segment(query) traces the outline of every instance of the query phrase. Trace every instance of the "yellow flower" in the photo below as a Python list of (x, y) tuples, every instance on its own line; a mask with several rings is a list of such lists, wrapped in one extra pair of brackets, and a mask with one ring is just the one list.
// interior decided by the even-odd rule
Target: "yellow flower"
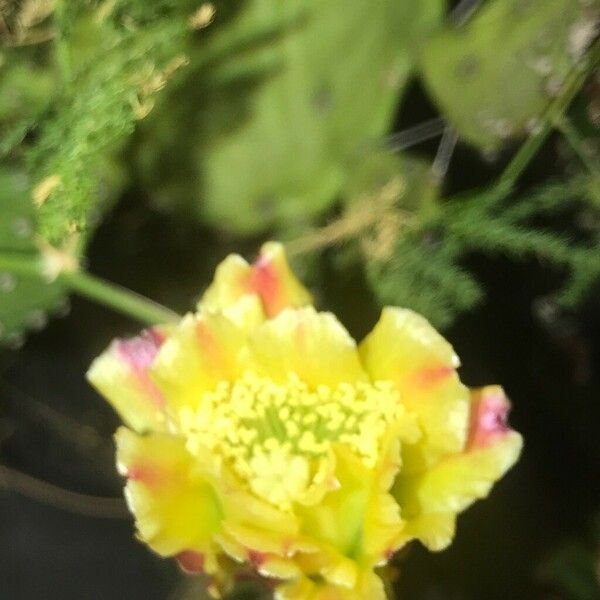
[(386, 597), (375, 568), (386, 564), (398, 549), (415, 538), (434, 551), (448, 546), (454, 535), (456, 514), (484, 495), (518, 458), (522, 438), (505, 424), (510, 404), (499, 386), (469, 392), (457, 376), (458, 359), (449, 344), (420, 316), (407, 309), (385, 308), (375, 328), (358, 347), (333, 314), (315, 311), (309, 294), (290, 271), (281, 244), (267, 243), (253, 266), (238, 256), (229, 256), (219, 267), (195, 314), (187, 314), (177, 326), (152, 329), (133, 339), (117, 341), (90, 366), (89, 380), (113, 405), (128, 427), (121, 427), (116, 435), (118, 468), (127, 479), (126, 498), (135, 517), (139, 537), (161, 556), (175, 556), (185, 570), (212, 574), (216, 593), (239, 564), (275, 581), (279, 600), (377, 600)]

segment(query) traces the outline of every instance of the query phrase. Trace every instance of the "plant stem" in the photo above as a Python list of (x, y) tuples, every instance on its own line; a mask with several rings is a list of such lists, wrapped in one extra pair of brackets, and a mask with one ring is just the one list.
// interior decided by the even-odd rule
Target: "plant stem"
[(142, 322), (150, 324), (159, 324), (178, 321), (180, 317), (169, 309), (126, 288), (99, 278), (81, 270), (73, 272), (64, 272), (59, 278), (71, 291), (96, 302), (114, 309), (119, 312), (133, 317)]
[(496, 185), (497, 189), (507, 193), (513, 189), (517, 181), (549, 135), (582, 86), (591, 70), (600, 62), (600, 40), (598, 40), (589, 50), (584, 58), (579, 61), (565, 80), (561, 94), (551, 103), (546, 111), (541, 117), (539, 130), (533, 133), (523, 144), (504, 171)]
[(568, 118), (564, 117), (557, 122), (556, 127), (563, 135), (571, 147), (582, 163), (591, 175), (597, 176), (599, 172), (597, 164), (590, 154), (585, 146), (585, 141), (581, 136), (579, 132), (574, 126)]
[(42, 264), (39, 256), (35, 255), (6, 251), (0, 252), (0, 271), (6, 271), (13, 274), (36, 278), (42, 278)]
[(0, 464), (0, 489), (6, 489), (20, 494), (34, 500), (62, 510), (93, 518), (128, 519), (129, 513), (122, 498), (98, 497), (71, 491)]
[[(180, 318), (176, 313), (132, 291), (115, 284), (94, 276), (82, 270), (75, 271), (64, 271), (57, 277), (57, 282), (66, 287), (70, 291), (78, 294), (100, 304), (107, 306), (123, 314), (130, 316), (143, 323), (151, 325), (175, 322)], [(6, 271), (16, 275), (46, 280), (40, 255), (11, 252), (0, 252), (0, 271)]]

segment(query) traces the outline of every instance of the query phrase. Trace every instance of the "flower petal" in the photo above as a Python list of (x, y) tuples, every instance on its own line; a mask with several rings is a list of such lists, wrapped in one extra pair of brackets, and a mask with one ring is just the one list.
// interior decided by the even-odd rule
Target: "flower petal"
[(491, 385), (478, 389), (471, 389), (471, 413), (469, 435), (467, 444), (469, 449), (482, 449), (488, 447), (498, 441), (506, 438), (508, 433), (514, 433), (507, 423), (508, 417), (511, 407), (510, 403), (501, 386)]
[(356, 557), (361, 555), (365, 520), (367, 516), (367, 510), (373, 485), (374, 472), (368, 468), (344, 446), (340, 445), (335, 448), (336, 464), (335, 476), (338, 483), (337, 488), (326, 494), (319, 503), (312, 506), (297, 505), (295, 512), (301, 519), (303, 533), (306, 537), (327, 545), (334, 549), (342, 556)]
[(426, 547), (430, 550), (435, 552), (443, 550), (449, 546), (454, 538), (456, 529), (456, 513), (432, 513), (430, 514), (422, 514), (408, 520), (403, 533), (403, 543), (406, 543), (414, 539), (418, 539)]
[(357, 585), (352, 589), (336, 585), (312, 581), (307, 576), (279, 586), (275, 593), (275, 600), (385, 600), (386, 597), (382, 581), (376, 574), (370, 571), (365, 571), (359, 574)]
[(166, 338), (167, 330), (163, 328), (153, 328), (134, 338), (114, 341), (107, 350), (93, 362), (87, 374), (88, 380), (115, 408), (125, 423), (137, 431), (163, 431), (166, 426), (164, 410), (165, 401), (163, 395), (150, 378), (149, 369)]
[(360, 345), (359, 350), (362, 361), (373, 380), (393, 380), (400, 391), (403, 404), (416, 413), (425, 436), (418, 447), (408, 448), (403, 455), (405, 470), (419, 470), (434, 462), (443, 454), (461, 451), (466, 441), (469, 415), (469, 394), (467, 389), (460, 381), (456, 373), (459, 361), (451, 346), (429, 323), (425, 318), (407, 309), (386, 307), (382, 312), (380, 319), (373, 330)]
[(253, 265), (248, 284), (252, 291), (260, 295), (263, 301), (266, 314), (270, 317), (274, 316), (286, 307), (299, 307), (312, 303), (312, 297), (294, 275), (289, 266), (283, 245), (275, 242), (268, 242), (262, 246), (259, 257)]
[(251, 293), (246, 284), (251, 267), (243, 257), (237, 254), (230, 254), (217, 266), (213, 281), (205, 291), (198, 305), (198, 310), (206, 310), (217, 311), (222, 310), (235, 303), (246, 294)]
[(282, 244), (274, 242), (268, 242), (262, 246), (259, 257), (251, 267), (240, 255), (229, 255), (217, 268), (214, 281), (206, 291), (201, 300), (198, 308), (213, 310), (224, 310), (235, 304), (247, 294), (260, 296), (267, 317), (271, 317), (287, 307), (298, 307), (312, 303), (311, 296), (294, 275), (290, 268)]
[(402, 468), (401, 447), (402, 443), (414, 443), (419, 436), (414, 427), (407, 426), (399, 422), (395, 427), (391, 427), (382, 445), (380, 462), (377, 466), (377, 473), (370, 503), (366, 515), (363, 538), (363, 555), (368, 558), (368, 564), (379, 565), (387, 563), (393, 554), (413, 537), (406, 537), (405, 530), (406, 524), (403, 518), (403, 509), (390, 491), (396, 479)]
[(203, 392), (213, 389), (219, 381), (232, 380), (240, 374), (244, 364), (245, 334), (232, 322), (222, 314), (204, 312), (197, 315), (189, 314), (179, 323), (168, 340), (161, 348), (153, 364), (151, 371), (152, 378), (165, 397), (168, 413), (177, 420), (182, 408), (195, 409), (200, 401)]
[(319, 503), (312, 506), (295, 506), (295, 512), (301, 519), (301, 533), (318, 551), (297, 557), (305, 573), (319, 576), (331, 584), (353, 590), (359, 584), (360, 568), (372, 567), (386, 560), (397, 547), (403, 527), (399, 506), (388, 492), (391, 482), (389, 471), (392, 467), (397, 471), (399, 465), (398, 444), (394, 443), (382, 453), (386, 456), (376, 468), (369, 468), (344, 445), (340, 443), (334, 447), (336, 463), (335, 476), (337, 487), (325, 495)]
[(506, 425), (505, 417), (510, 406), (500, 386), (490, 386), (472, 392), (471, 411), (471, 424), (468, 443), (464, 451), (444, 458), (435, 466), (423, 473), (413, 477), (400, 475), (397, 479), (392, 492), (403, 508), (403, 516), (409, 523), (408, 530), (416, 531), (416, 535), (431, 546), (427, 540), (438, 540), (435, 550), (444, 546), (438, 542), (445, 535), (438, 532), (447, 528), (444, 515), (457, 515), (478, 499), (486, 497), (497, 480), (501, 478), (518, 459), (522, 446), (521, 436)]
[[(210, 572), (214, 566), (214, 552), (212, 536), (220, 530), (222, 514), (220, 503), (212, 487), (199, 471), (196, 461), (186, 450), (184, 440), (164, 434), (153, 434), (143, 437), (123, 427), (117, 431), (115, 438), (117, 449), (117, 462), (120, 473), (128, 478), (125, 492), (130, 509), (135, 516), (139, 537), (158, 553), (164, 556), (183, 554), (185, 565), (191, 562), (186, 559), (197, 553), (202, 554), (204, 567)], [(196, 564), (200, 559), (196, 556)]]
[(299, 568), (292, 559), (281, 555), (267, 552), (263, 550), (258, 550), (245, 547), (226, 532), (216, 537), (222, 550), (237, 563), (243, 563), (248, 565), (257, 572), (266, 577), (282, 579), (291, 579), (300, 576), (301, 572)]
[(295, 374), (310, 387), (315, 388), (321, 385), (333, 387), (342, 382), (367, 381), (367, 376), (360, 363), (355, 342), (332, 313), (318, 313), (312, 306), (298, 309), (285, 309), (272, 319), (265, 322), (252, 333), (249, 340), (254, 365), (259, 373), (271, 377), (274, 381), (283, 382), (287, 381), (290, 374)]
[(292, 515), (281, 511), (258, 498), (242, 490), (241, 485), (239, 490), (231, 490), (224, 493), (224, 504), (226, 515), (224, 530), (245, 552), (252, 551), (283, 556), (287, 556), (292, 550), (298, 538), (298, 526), (297, 519)]

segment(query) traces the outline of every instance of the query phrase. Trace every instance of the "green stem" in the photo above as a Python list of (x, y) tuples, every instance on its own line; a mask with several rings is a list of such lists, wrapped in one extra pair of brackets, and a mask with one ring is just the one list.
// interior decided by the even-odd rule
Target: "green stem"
[(169, 309), (128, 289), (99, 278), (81, 270), (73, 272), (64, 272), (59, 278), (71, 291), (96, 302), (107, 306), (147, 324), (160, 324), (179, 321), (180, 317)]
[(42, 278), (42, 269), (40, 259), (38, 255), (29, 255), (21, 253), (6, 251), (0, 252), (0, 272), (5, 271), (17, 275), (22, 275), (27, 277), (38, 278)]
[(600, 39), (589, 50), (586, 55), (573, 69), (565, 81), (560, 95), (551, 103), (546, 111), (541, 117), (539, 130), (533, 133), (523, 144), (511, 161), (496, 184), (496, 189), (508, 193), (513, 189), (517, 181), (549, 135), (582, 86), (591, 70), (600, 62)]
[(576, 129), (568, 118), (564, 117), (556, 123), (556, 127), (563, 135), (581, 162), (591, 174), (597, 176), (599, 172), (598, 167), (594, 159), (593, 159), (585, 146), (585, 141), (581, 136), (578, 130)]
[[(136, 319), (145, 324), (153, 325), (174, 322), (178, 321), (180, 317), (172, 311), (132, 291), (115, 284), (94, 276), (82, 270), (63, 272), (58, 276), (57, 281), (63, 285), (70, 291)], [(0, 271), (5, 271), (17, 275), (44, 280), (43, 264), (39, 255), (4, 252), (0, 252)]]

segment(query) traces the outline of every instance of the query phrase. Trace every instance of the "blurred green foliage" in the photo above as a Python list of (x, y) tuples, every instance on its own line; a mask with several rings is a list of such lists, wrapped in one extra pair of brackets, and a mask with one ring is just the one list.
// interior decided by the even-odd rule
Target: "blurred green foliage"
[(2, 66), (3, 76), (0, 80), (0, 157), (6, 157), (10, 151), (18, 147), (23, 141), (28, 131), (32, 129), (40, 119), (49, 103), (53, 88), (54, 74), (52, 70), (35, 64), (25, 59), (14, 50), (3, 55), (6, 66)]
[[(375, 3), (368, 0), (298, 1), (248, 0), (204, 45), (203, 40), (192, 55), (192, 67), (163, 100), (162, 110), (156, 110), (142, 140), (142, 174), (161, 203), (186, 202), (194, 215), (238, 233), (262, 232), (270, 228), (287, 229), (290, 223), (308, 223), (332, 205), (348, 177), (352, 159), (366, 152), (388, 131), (400, 97), (415, 63), (415, 50), (441, 17), (442, 0), (385, 0)], [(214, 60), (215, 46), (230, 49)]]
[[(58, 2), (54, 11), (50, 2), (29, 2), (0, 5), (6, 29), (1, 31), (5, 45), (0, 54), (0, 167), (0, 251), (23, 257), (35, 257), (42, 246), (51, 245), (79, 261), (95, 225), (117, 197), (126, 179), (126, 169), (115, 156), (134, 129), (135, 122), (151, 109), (154, 97), (174, 71), (186, 62), (181, 56), (182, 38), (189, 33), (188, 14), (179, 3), (155, 3), (151, 18), (142, 23), (133, 21), (133, 16), (146, 11), (141, 3), (124, 1), (111, 4), (96, 2)], [(48, 313), (60, 304), (66, 293), (57, 282), (48, 282), (38, 277), (0, 272), (0, 342), (16, 345), (21, 339), (23, 330), (43, 327)], [(22, 24), (38, 25), (38, 12), (46, 32), (41, 44), (30, 46), (30, 37), (38, 38)]]
[(595, 24), (600, 3), (575, 0), (497, 0), (485, 4), (470, 21), (461, 25), (450, 23), (430, 38), (422, 52), (421, 63), (424, 81), (450, 121), (464, 139), (487, 150), (494, 149), (511, 137), (534, 132), (540, 126), (539, 119), (550, 99), (560, 93), (562, 83), (595, 36)]
[[(47, 320), (47, 313), (59, 309), (65, 299), (65, 292), (58, 283), (44, 282), (37, 278), (18, 276), (0, 269), (0, 343), (4, 342), (10, 346), (17, 347), (22, 343), (22, 330), (43, 328)], [(0, 169), (0, 253), (9, 253), (13, 256), (24, 255), (35, 255), (36, 251), (33, 238), (36, 216), (28, 197), (28, 179), (26, 173)]]
[[(594, 205), (597, 179), (587, 175), (573, 177), (567, 181), (550, 183), (517, 198), (506, 198), (504, 193), (497, 190), (471, 192), (452, 199), (442, 198), (431, 174), (422, 163), (405, 159), (395, 166), (393, 176), (403, 184), (392, 202), (384, 206), (377, 194), (382, 185), (369, 177), (365, 180), (368, 184), (354, 197), (364, 201), (365, 194), (373, 209), (367, 213), (369, 220), (358, 231), (351, 260), (348, 264), (349, 248), (343, 250), (345, 268), (352, 264), (355, 268), (364, 263), (369, 283), (381, 303), (409, 306), (425, 315), (439, 327), (447, 326), (461, 313), (473, 308), (485, 294), (474, 276), (463, 265), (465, 259), (475, 252), (507, 256), (515, 260), (535, 259), (551, 264), (564, 273), (565, 284), (556, 299), (564, 306), (572, 307), (582, 300), (587, 290), (600, 275), (600, 257), (596, 251), (600, 244), (600, 232), (597, 222), (590, 223), (590, 231), (577, 243), (551, 228), (552, 219), (563, 218)], [(352, 215), (352, 203), (346, 214)], [(383, 177), (384, 171), (380, 169), (377, 174)]]
[(69, 3), (69, 10), (57, 11), (56, 61), (60, 75), (56, 80), (51, 111), (40, 127), (38, 138), (27, 154), (28, 164), (38, 181), (57, 176), (60, 180), (39, 208), (39, 231), (51, 244), (60, 245), (72, 234), (86, 232), (90, 211), (105, 199), (104, 195), (116, 178), (107, 159), (133, 131), (136, 120), (143, 117), (151, 107), (153, 95), (163, 87), (167, 79), (185, 60), (177, 58), (188, 24), (184, 18), (171, 13), (142, 24), (119, 18), (119, 7), (115, 6), (112, 13), (105, 14), (100, 5), (95, 11), (83, 10), (85, 4)]
[(595, 522), (588, 535), (581, 539), (574, 539), (566, 541), (550, 553), (547, 558), (540, 566), (537, 573), (539, 580), (543, 582), (558, 593), (563, 600), (596, 600), (600, 595), (600, 518), (596, 516)]
[[(150, 4), (137, 0), (57, 2), (26, 0), (1, 3), (3, 48), (0, 55), (0, 151), (4, 184), (2, 212), (17, 208), (32, 219), (34, 234), (23, 251), (31, 255), (47, 243), (81, 261), (93, 229), (127, 185), (149, 197), (151, 208), (171, 211), (236, 236), (272, 234), (288, 240), (290, 249), (315, 271), (322, 251), (334, 247), (337, 269), (361, 269), (379, 302), (412, 306), (442, 327), (477, 304), (485, 292), (463, 262), (473, 252), (499, 253), (516, 259), (534, 257), (556, 265), (567, 283), (559, 298), (569, 307), (580, 301), (600, 272), (594, 248), (598, 241), (598, 170), (585, 142), (598, 131), (591, 118), (562, 119), (562, 130), (572, 147), (563, 179), (518, 193), (490, 186), (447, 197), (436, 166), (407, 152), (388, 151), (384, 145), (413, 76), (420, 75), (444, 118), (452, 124), (460, 139), (484, 150), (495, 149), (507, 138), (526, 135), (535, 128), (572, 68), (579, 68), (598, 22), (599, 0), (488, 0), (466, 20), (458, 13), (448, 13), (444, 0), (329, 1), (220, 0), (200, 23), (197, 11), (208, 8), (190, 0), (161, 0)], [(555, 226), (553, 214), (569, 220), (586, 213), (588, 227), (574, 223), (568, 235)], [(31, 298), (45, 298), (49, 285), (32, 280)], [(10, 315), (10, 336), (22, 325), (31, 302), (18, 318)], [(1, 228), (0, 247), (16, 250)], [(8, 309), (0, 306), (0, 323), (9, 323)], [(15, 181), (26, 181), (26, 189), (13, 190)]]

